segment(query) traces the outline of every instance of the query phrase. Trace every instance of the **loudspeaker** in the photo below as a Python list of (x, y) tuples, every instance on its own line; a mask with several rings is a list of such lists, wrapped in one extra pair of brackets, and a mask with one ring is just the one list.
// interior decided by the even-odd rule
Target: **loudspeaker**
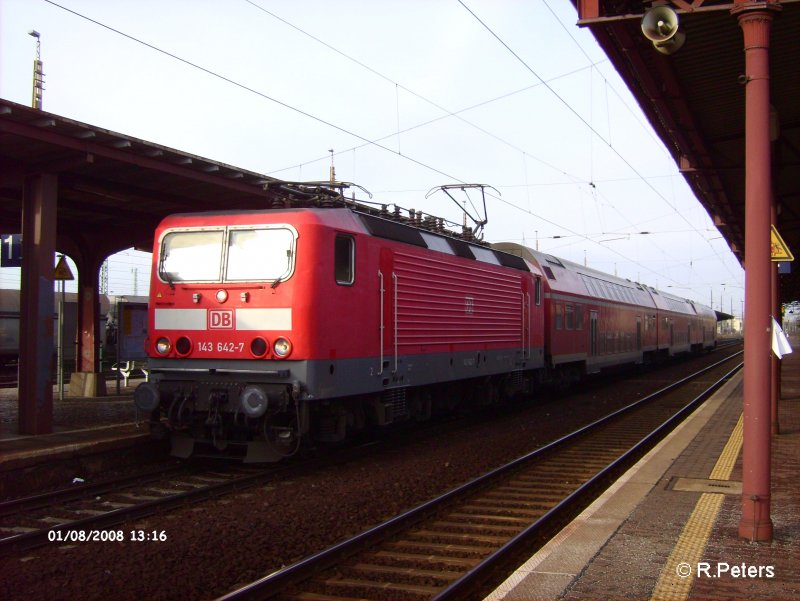
[(679, 31), (672, 37), (664, 42), (653, 42), (655, 49), (662, 54), (669, 55), (675, 53), (681, 48), (685, 41), (686, 36), (683, 32)]
[(679, 23), (678, 16), (674, 10), (667, 6), (657, 6), (648, 10), (643, 17), (641, 23), (641, 28), (644, 35), (650, 40), (657, 43), (667, 41), (676, 35)]
[(670, 7), (663, 5), (653, 7), (646, 12), (641, 21), (641, 28), (645, 37), (652, 41), (657, 51), (663, 54), (669, 55), (681, 48), (685, 41), (685, 33), (678, 31), (679, 21), (677, 13)]

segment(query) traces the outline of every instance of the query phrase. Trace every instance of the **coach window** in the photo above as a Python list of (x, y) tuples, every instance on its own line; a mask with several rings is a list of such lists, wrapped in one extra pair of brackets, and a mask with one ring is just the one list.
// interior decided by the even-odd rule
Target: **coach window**
[(583, 309), (581, 305), (576, 305), (575, 322), (575, 330), (582, 330), (583, 326)]
[(337, 235), (335, 240), (334, 259), (334, 266), (336, 283), (342, 285), (352, 285), (354, 281), (355, 249), (355, 242), (352, 237), (343, 235)]
[(572, 304), (565, 305), (566, 315), (566, 330), (573, 330), (575, 323), (575, 309)]
[(562, 304), (556, 302), (555, 307), (555, 330), (563, 330), (563, 312), (564, 308)]

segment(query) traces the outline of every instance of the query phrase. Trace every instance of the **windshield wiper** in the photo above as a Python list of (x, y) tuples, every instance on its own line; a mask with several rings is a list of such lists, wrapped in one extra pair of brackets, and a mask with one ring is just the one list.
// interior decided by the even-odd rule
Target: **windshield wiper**
[(174, 283), (170, 273), (163, 270), (163, 267), (166, 259), (166, 255), (162, 254), (159, 260), (158, 272), (161, 277), (166, 280), (171, 290), (175, 289)]

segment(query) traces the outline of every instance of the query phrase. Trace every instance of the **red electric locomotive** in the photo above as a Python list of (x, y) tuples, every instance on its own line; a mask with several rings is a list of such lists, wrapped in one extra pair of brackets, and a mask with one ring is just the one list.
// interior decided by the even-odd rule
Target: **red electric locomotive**
[(150, 380), (136, 389), (135, 402), (150, 417), (153, 434), (170, 432), (175, 456), (188, 456), (198, 444), (211, 445), (218, 451), (242, 451), (246, 461), (273, 461), (294, 453), (303, 439), (334, 442), (366, 427), (411, 419), (424, 420), (461, 402), (490, 402), (544, 381), (564, 384), (605, 368), (714, 346), (716, 326), (712, 310), (647, 287), (513, 244), (488, 245), (445, 232), (435, 220), (398, 220), (358, 205), (341, 203), (336, 207), (186, 214), (167, 217), (156, 230), (150, 291), (148, 348)]
[(351, 208), (305, 208), (175, 215), (165, 219), (156, 231), (150, 296), (148, 353), (151, 378), (135, 391), (137, 408), (151, 415), (154, 429), (162, 428), (161, 416), (172, 433), (174, 455), (188, 456), (196, 443), (210, 443), (218, 450), (246, 447), (246, 460), (274, 460), (294, 452), (302, 437), (333, 442), (370, 424), (383, 425), (406, 419), (423, 419), (470, 396), (481, 399), (520, 388), (525, 374), (544, 366), (542, 274), (536, 266), (522, 258), (476, 243), (387, 219)]

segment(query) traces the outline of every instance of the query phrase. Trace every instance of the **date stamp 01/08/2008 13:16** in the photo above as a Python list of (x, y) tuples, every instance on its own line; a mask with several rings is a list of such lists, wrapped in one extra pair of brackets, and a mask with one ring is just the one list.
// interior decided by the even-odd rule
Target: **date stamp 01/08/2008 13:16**
[(143, 529), (121, 530), (91, 530), (69, 529), (53, 529), (48, 532), (48, 541), (53, 542), (73, 543), (80, 542), (164, 542), (168, 540), (168, 536), (166, 530), (147, 530)]

